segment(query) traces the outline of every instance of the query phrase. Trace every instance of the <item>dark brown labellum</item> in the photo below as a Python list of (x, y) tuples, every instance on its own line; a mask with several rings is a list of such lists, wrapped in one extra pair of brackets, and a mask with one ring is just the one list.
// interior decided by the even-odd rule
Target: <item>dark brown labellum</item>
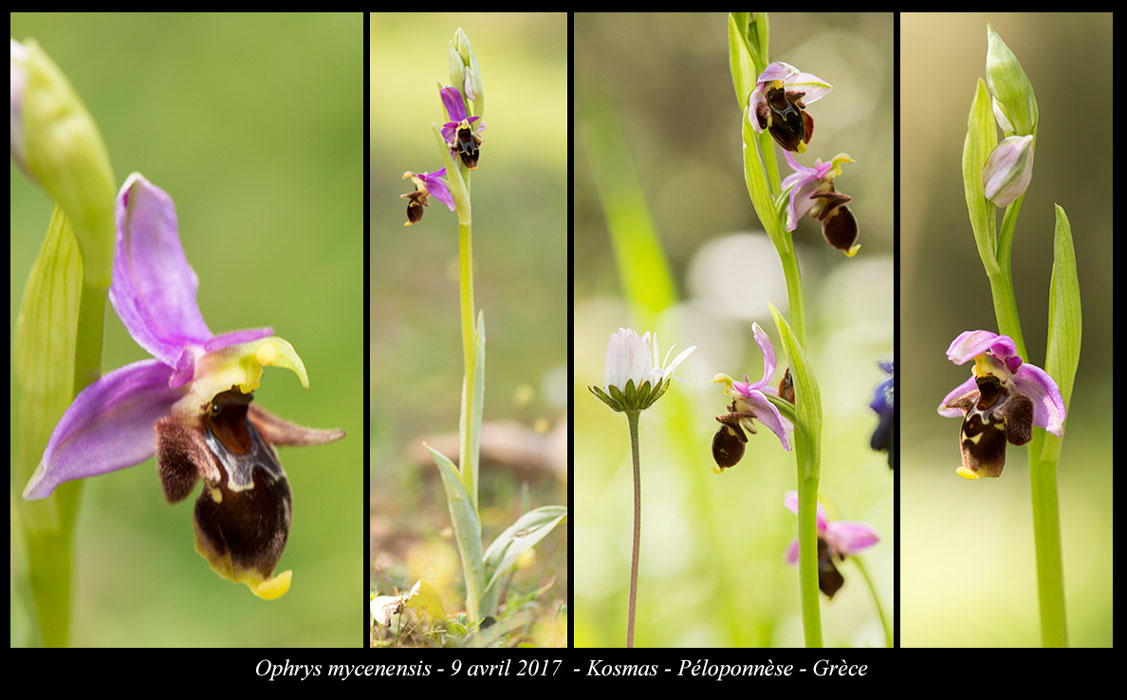
[(422, 218), (424, 211), (423, 206), (429, 206), (428, 198), (428, 193), (424, 190), (417, 190), (417, 191), (401, 195), (401, 198), (408, 199), (407, 212), (408, 225), (416, 223)]
[(479, 158), (479, 148), (482, 141), (481, 137), (473, 132), (468, 122), (464, 120), (459, 126), (456, 134), (455, 149), (461, 159), (463, 164), (470, 170), (476, 170)]
[(712, 441), (712, 453), (717, 466), (722, 470), (735, 466), (743, 458), (747, 439), (737, 420), (735, 424), (722, 424)]
[(805, 105), (801, 100), (805, 93), (794, 91), (785, 91), (781, 86), (767, 90), (766, 100), (767, 114), (760, 116), (761, 108), (757, 109), (757, 117), (762, 129), (764, 120), (769, 122), (768, 130), (779, 145), (787, 151), (802, 152), (812, 136), (813, 128), (813, 120), (804, 110)]
[(291, 522), (292, 496), (285, 473), (273, 448), (265, 442), (247, 416), (252, 396), (232, 389), (213, 398), (206, 417), (205, 442), (221, 466), (219, 482), (206, 485), (196, 502), (195, 519), (198, 546), (215, 568), (229, 556), (231, 572), (237, 577), (239, 572), (253, 570), (264, 578), (269, 578), (285, 547)]
[(1033, 402), (1023, 394), (1007, 389), (998, 378), (988, 375), (976, 378), (977, 389), (955, 399), (946, 405), (965, 411), (965, 417), (961, 428), (960, 443), (963, 466), (979, 477), (997, 477), (1001, 475), (1005, 463), (1007, 442), (1017, 445), (1027, 444), (1032, 438)]
[(844, 579), (834, 564), (834, 555), (823, 538), (818, 537), (818, 568), (819, 588), (830, 600), (844, 584)]

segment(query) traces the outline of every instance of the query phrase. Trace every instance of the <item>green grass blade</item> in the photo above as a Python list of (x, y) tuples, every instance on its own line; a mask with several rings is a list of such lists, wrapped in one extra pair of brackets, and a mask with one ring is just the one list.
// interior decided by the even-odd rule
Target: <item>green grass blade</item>
[(590, 165), (605, 216), (624, 293), (642, 325), (648, 327), (653, 316), (676, 303), (677, 294), (662, 245), (646, 204), (644, 194), (633, 164), (616, 111), (609, 101), (598, 103), (599, 108), (586, 110), (580, 119), (581, 142)]

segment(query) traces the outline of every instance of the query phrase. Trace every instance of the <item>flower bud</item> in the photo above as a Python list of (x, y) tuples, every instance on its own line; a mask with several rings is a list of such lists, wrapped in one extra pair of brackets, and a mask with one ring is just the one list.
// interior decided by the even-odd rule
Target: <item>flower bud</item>
[(1005, 139), (992, 151), (988, 158), (983, 171), (983, 185), (986, 198), (999, 207), (1008, 206), (1025, 192), (1031, 180), (1033, 160), (1033, 135), (1012, 136)]
[(108, 289), (110, 283), (114, 237), (113, 207), (116, 189), (107, 151), (95, 122), (65, 76), (33, 40), (22, 44), (12, 41), (11, 62), (12, 103), (11, 134), (13, 158), (23, 171), (48, 192), (72, 223), (82, 252), (87, 285)]
[(473, 52), (468, 38), (460, 26), (456, 31), (454, 38), (450, 43), (449, 59), (451, 84), (462, 92), (466, 98), (474, 103), (472, 114), (481, 117), (483, 112), (484, 94), (477, 59)]
[(1003, 114), (1004, 118), (999, 120), (1005, 130), (1006, 125), (1012, 125), (1012, 129), (1005, 132), (1007, 136), (1015, 134), (1022, 136), (1034, 134), (1038, 117), (1038, 109), (1032, 85), (1016, 57), (992, 27), (988, 23), (987, 27), (988, 41), (988, 49), (986, 67), (986, 78), (990, 91), (995, 99), (995, 111)]
[(17, 166), (27, 175), (28, 173), (24, 160), (22, 113), (23, 94), (27, 80), (26, 71), (27, 49), (21, 44), (12, 39), (11, 44), (10, 75), (11, 97), (11, 114), (10, 118), (11, 138), (11, 155)]

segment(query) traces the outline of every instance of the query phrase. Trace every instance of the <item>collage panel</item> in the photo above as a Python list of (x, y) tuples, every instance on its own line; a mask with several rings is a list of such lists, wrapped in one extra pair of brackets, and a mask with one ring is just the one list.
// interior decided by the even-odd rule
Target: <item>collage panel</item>
[[(1093, 676), (1113, 664), (1049, 662), (1025, 679), (1006, 652), (968, 668), (967, 650), (1113, 646), (1113, 17), (1112, 13), (580, 12), (11, 13), (10, 322), (10, 646), (28, 666), (87, 683), (106, 657), (73, 653), (64, 672), (40, 647), (175, 649), (222, 687), (257, 684), (499, 692), (511, 681), (561, 689), (782, 682), (946, 680), (964, 687), (995, 676), (1015, 686), (1079, 668)], [(130, 661), (117, 677), (125, 688), (167, 683), (167, 664)]]
[(577, 14), (574, 19), (575, 163), (574, 238), (575, 551), (575, 643), (577, 647), (704, 647), (891, 646), (893, 642), (894, 472), (892, 468), (893, 252), (893, 16), (830, 14)]
[[(901, 15), (901, 355), (902, 359), (901, 640), (905, 647), (1111, 646), (1112, 640), (1112, 255), (1112, 22), (1109, 14), (906, 14)], [(1076, 74), (1098, 90), (1086, 90), (1078, 110)]]
[(566, 14), (408, 14), (373, 14), (370, 19), (370, 430), (369, 557), (370, 646), (380, 648), (565, 647), (569, 644), (568, 487), (568, 224), (568, 19)]
[(363, 507), (363, 231), (362, 15), (118, 15), (16, 14), (11, 17), (12, 51), (11, 284), (12, 646), (143, 647), (338, 647), (356, 643), (363, 554), (357, 547)]

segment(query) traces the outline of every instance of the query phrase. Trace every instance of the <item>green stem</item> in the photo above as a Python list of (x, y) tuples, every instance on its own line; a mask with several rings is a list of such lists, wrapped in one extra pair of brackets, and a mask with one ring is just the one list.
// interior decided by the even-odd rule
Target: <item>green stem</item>
[[(820, 455), (803, 455), (796, 449), (797, 480), (799, 496), (799, 565), (800, 593), (805, 643), (809, 648), (822, 647), (817, 555), (817, 511)], [(804, 303), (799, 268), (791, 234), (783, 230), (777, 215), (773, 221), (764, 223), (779, 228), (778, 235), (773, 237), (786, 280), (791, 328), (800, 346), (805, 350), (806, 346)], [(804, 459), (813, 460), (814, 468), (809, 471)], [(813, 426), (814, 431), (821, 426)]]
[(817, 528), (818, 478), (803, 479), (803, 464), (798, 464), (798, 501), (799, 505), (798, 520), (800, 601), (805, 642), (806, 648), (820, 648), (822, 644), (820, 617), (820, 607), (818, 579), (817, 544)]
[(790, 233), (784, 232), (783, 237), (790, 244), (787, 249), (777, 249), (782, 265), (787, 288), (788, 302), (788, 308), (790, 315), (791, 325), (800, 345), (805, 349), (806, 345), (804, 314), (804, 302), (800, 275), (797, 258)]
[(638, 430), (639, 411), (626, 411), (628, 421), (631, 441), (633, 470), (634, 502), (633, 537), (630, 584), (628, 608), (628, 620), (626, 648), (634, 648), (634, 634), (640, 541), (641, 519), (640, 513), (641, 503), (640, 470)]
[(992, 272), (988, 270), (988, 274), (999, 332), (1010, 337), (1014, 340), (1018, 354), (1023, 358), (1027, 356), (1013, 284), (1011, 266), (1011, 251), (1016, 222), (1023, 199), (1023, 195), (1006, 208), (998, 241), (997, 258), (997, 269)]
[(1068, 647), (1063, 576), (1062, 548), (1060, 533), (1060, 522), (1055, 459), (1042, 461), (1036, 459), (1041, 441), (1035, 439), (1030, 448), (1030, 472), (1033, 514), (1033, 519), (1042, 643), (1046, 647)]
[(869, 574), (862, 558), (858, 555), (853, 555), (851, 559), (865, 580), (870, 592), (875, 607), (880, 619), (885, 635), (886, 647), (892, 648), (894, 643), (892, 627), (891, 622), (885, 613), (873, 581)]
[(472, 242), (472, 226), (470, 222), (459, 223), (460, 302), (464, 362), (465, 370), (463, 388), (463, 416), (464, 428), (462, 432), (461, 459), (462, 475), (467, 491), (471, 497), (474, 510), (478, 511), (476, 455), (472, 447), (473, 417), (467, 414), (473, 410), (472, 396), (476, 346), (474, 317)]
[[(1067, 647), (1067, 633), (1063, 576), (1063, 564), (1056, 473), (1056, 450), (1051, 457), (1044, 459), (1045, 430), (1036, 428), (1028, 450), (1029, 457), (1033, 522), (1042, 644), (1047, 647)], [(1007, 207), (999, 236), (998, 253), (998, 270), (992, 274), (988, 273), (999, 332), (1012, 338), (1019, 356), (1025, 359), (1029, 357), (1026, 350), (1014, 292), (1011, 270), (1011, 250), (1017, 219), (1024, 195)]]

